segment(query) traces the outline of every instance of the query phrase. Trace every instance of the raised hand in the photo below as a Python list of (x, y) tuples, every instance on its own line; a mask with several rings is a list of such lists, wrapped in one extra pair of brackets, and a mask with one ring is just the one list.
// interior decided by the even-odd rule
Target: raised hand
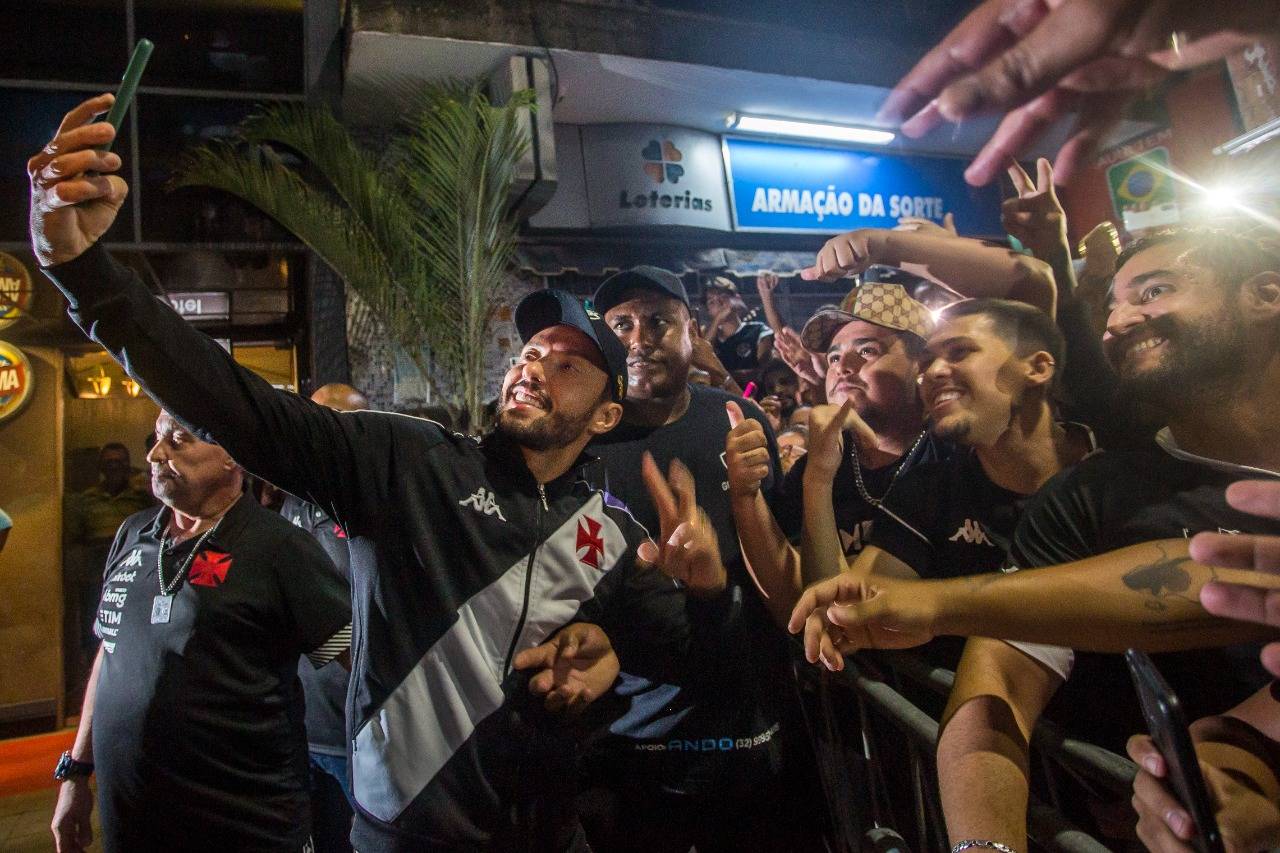
[(779, 356), (797, 375), (802, 381), (821, 389), (825, 387), (825, 373), (819, 370), (820, 357), (806, 349), (801, 342), (798, 334), (789, 327), (783, 327), (775, 332), (774, 346)]
[(619, 674), (620, 664), (607, 635), (599, 626), (588, 623), (572, 623), (561, 630), (550, 640), (536, 647), (521, 651), (512, 662), (515, 670), (539, 670), (530, 678), (529, 689), (532, 694), (545, 697), (544, 706), (548, 711), (578, 712), (610, 689)]
[(781, 431), (783, 427), (782, 408), (782, 401), (777, 395), (768, 395), (761, 399), (759, 405), (775, 434)]
[(844, 443), (842, 434), (845, 417), (852, 409), (851, 401), (847, 400), (839, 408), (829, 405), (816, 406), (811, 409), (809, 424), (808, 460), (805, 468), (806, 477), (820, 477), (828, 482), (834, 478), (844, 454)]
[(696, 321), (691, 318), (689, 330), (692, 346), (691, 365), (708, 373), (710, 385), (721, 388), (729, 377), (728, 371), (715, 353), (714, 345), (703, 336)]
[(983, 114), (1008, 113), (965, 174), (974, 185), (988, 184), (1012, 159), (1058, 119), (1074, 111), (1078, 121), (1054, 164), (1064, 183), (1089, 161), (1107, 130), (1119, 119), (1129, 98), (1164, 78), (1168, 70), (1222, 58), (1257, 33), (1274, 29), (1274, 10), (1266, 3), (1184, 4), (1145, 0), (985, 0), (913, 68), (892, 91), (879, 116), (885, 121), (902, 121), (902, 133), (919, 138), (944, 122), (958, 122)]
[(860, 229), (836, 236), (827, 241), (819, 252), (812, 266), (800, 271), (801, 278), (808, 281), (820, 280), (826, 282), (833, 282), (845, 276), (859, 274), (873, 264), (878, 244), (884, 233), (878, 229)]
[(810, 413), (806, 476), (822, 477), (828, 480), (834, 478), (844, 453), (845, 445), (844, 431), (850, 431), (860, 453), (867, 454), (877, 446), (878, 439), (876, 434), (854, 410), (851, 400), (846, 400), (840, 407), (828, 404), (813, 407)]
[(105, 233), (112, 224), (128, 193), (127, 183), (114, 173), (123, 163), (117, 154), (94, 149), (114, 139), (115, 130), (108, 122), (93, 122), (94, 118), (108, 110), (114, 101), (114, 95), (104, 94), (84, 101), (65, 115), (53, 139), (38, 153), (29, 159), (27, 166), (31, 190), (29, 222), (33, 251), (42, 267), (70, 261), (84, 252)]
[(1007, 169), (1017, 196), (1002, 202), (1002, 224), (1006, 232), (1024, 244), (1034, 256), (1043, 260), (1050, 259), (1055, 251), (1069, 251), (1066, 216), (1055, 192), (1053, 168), (1046, 158), (1037, 159), (1037, 178), (1035, 183), (1015, 160)]
[(678, 460), (671, 461), (668, 478), (664, 478), (650, 454), (645, 452), (642, 459), (642, 477), (659, 516), (661, 545), (646, 540), (637, 550), (640, 564), (654, 567), (684, 584), (691, 593), (708, 596), (720, 593), (726, 586), (727, 574), (720, 555), (717, 536), (706, 514), (696, 503), (696, 487), (691, 472)]
[(762, 425), (755, 419), (745, 417), (739, 404), (734, 401), (726, 401), (726, 408), (731, 428), (727, 435), (725, 460), (731, 497), (752, 497), (758, 492), (762, 483), (770, 473), (770, 461), (766, 436)]
[(771, 272), (762, 272), (756, 278), (756, 287), (758, 292), (762, 299), (770, 298), (779, 284), (780, 280), (778, 276)]

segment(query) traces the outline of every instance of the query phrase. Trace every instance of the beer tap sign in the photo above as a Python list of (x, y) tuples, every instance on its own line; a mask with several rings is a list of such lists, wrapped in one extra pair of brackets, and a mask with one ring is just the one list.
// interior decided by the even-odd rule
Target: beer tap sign
[(0, 341), (0, 424), (17, 415), (31, 396), (33, 389), (33, 376), (31, 364), (23, 352), (16, 347), (4, 341)]

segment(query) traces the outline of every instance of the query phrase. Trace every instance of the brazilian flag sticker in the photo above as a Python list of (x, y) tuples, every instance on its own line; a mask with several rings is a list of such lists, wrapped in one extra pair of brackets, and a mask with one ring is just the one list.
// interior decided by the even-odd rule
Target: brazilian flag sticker
[(1177, 203), (1176, 188), (1171, 174), (1168, 148), (1161, 146), (1115, 164), (1107, 169), (1107, 178), (1113, 204), (1118, 218), (1125, 221), (1127, 214), (1141, 213)]

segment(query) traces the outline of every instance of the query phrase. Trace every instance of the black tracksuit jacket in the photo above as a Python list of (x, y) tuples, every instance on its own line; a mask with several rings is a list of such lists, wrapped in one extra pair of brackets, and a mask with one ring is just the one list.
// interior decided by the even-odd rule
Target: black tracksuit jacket
[(626, 670), (669, 679), (698, 668), (692, 660), (715, 646), (714, 638), (694, 638), (689, 608), (720, 608), (723, 602), (688, 599), (668, 577), (635, 567), (635, 549), (647, 534), (623, 506), (587, 482), (588, 457), (540, 489), (515, 446), (498, 438), (478, 442), (423, 419), (382, 412), (337, 413), (271, 385), (236, 363), (217, 343), (189, 325), (97, 244), (80, 257), (46, 271), (70, 301), (70, 316), (89, 336), (107, 349), (157, 402), (202, 439), (219, 443), (247, 470), (327, 511), (350, 535), (353, 615), (352, 676), (347, 705), (353, 788), (358, 807), (352, 842), (361, 853), (409, 850), (562, 850), (581, 843), (571, 811), (573, 742), (561, 720), (547, 718), (527, 693), (527, 680), (509, 666), (516, 652), (539, 644), (568, 622), (590, 621), (605, 627)]

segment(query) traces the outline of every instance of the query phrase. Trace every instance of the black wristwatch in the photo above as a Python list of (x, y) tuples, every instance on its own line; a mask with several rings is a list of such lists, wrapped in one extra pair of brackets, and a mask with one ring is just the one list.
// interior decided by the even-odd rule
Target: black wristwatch
[(57, 764), (53, 776), (58, 781), (68, 781), (76, 778), (92, 776), (94, 770), (94, 764), (73, 759), (70, 751), (65, 751), (61, 756)]

